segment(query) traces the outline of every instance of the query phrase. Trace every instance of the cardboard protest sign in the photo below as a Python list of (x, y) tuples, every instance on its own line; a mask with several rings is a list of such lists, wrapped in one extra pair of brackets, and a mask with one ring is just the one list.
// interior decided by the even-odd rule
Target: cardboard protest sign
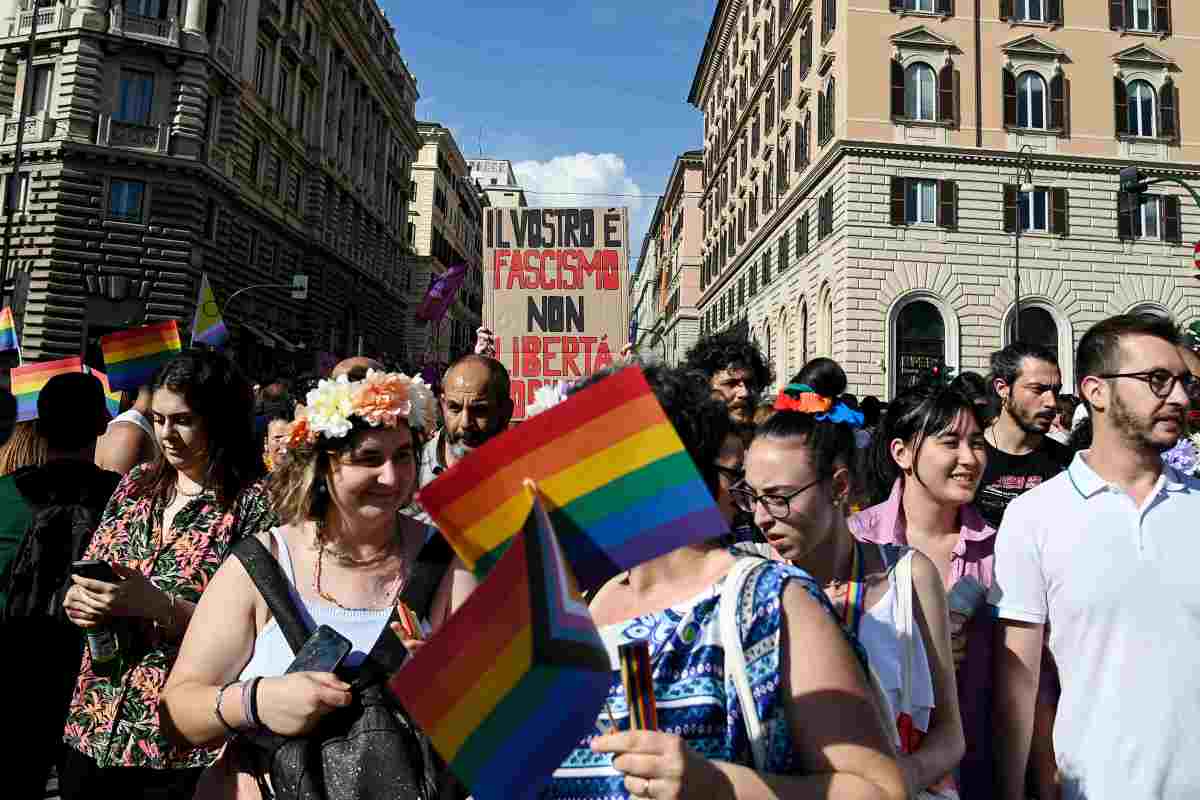
[(611, 365), (618, 356), (626, 336), (628, 320), (628, 214), (626, 208), (486, 208), (484, 240), (484, 324), (495, 333), (496, 355), (510, 371), (516, 420), (524, 419), (526, 406), (533, 403), (536, 388), (563, 380), (574, 380)]

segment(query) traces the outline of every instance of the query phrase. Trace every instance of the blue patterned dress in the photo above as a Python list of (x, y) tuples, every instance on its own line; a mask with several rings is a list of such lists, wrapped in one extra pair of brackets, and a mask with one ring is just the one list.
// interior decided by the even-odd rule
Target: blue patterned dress
[[(724, 579), (693, 598), (664, 610), (606, 626), (600, 631), (612, 654), (622, 642), (649, 640), (660, 731), (683, 736), (690, 748), (704, 757), (753, 767), (753, 760), (736, 689), (724, 673), (724, 649), (720, 640), (718, 607)], [(797, 774), (798, 765), (780, 693), (779, 648), (782, 591), (787, 581), (796, 581), (837, 620), (824, 592), (805, 571), (789, 565), (765, 560), (751, 572), (743, 590), (739, 626), (742, 631), (750, 681), (768, 742), (766, 773)], [(556, 772), (542, 800), (605, 800), (628, 797), (621, 775), (612, 768), (610, 755), (591, 752), (589, 742), (607, 728), (607, 711), (602, 710), (594, 733), (578, 744)], [(614, 672), (607, 702), (621, 730), (628, 728), (628, 709), (618, 670)], [(860, 660), (862, 652), (852, 643)]]

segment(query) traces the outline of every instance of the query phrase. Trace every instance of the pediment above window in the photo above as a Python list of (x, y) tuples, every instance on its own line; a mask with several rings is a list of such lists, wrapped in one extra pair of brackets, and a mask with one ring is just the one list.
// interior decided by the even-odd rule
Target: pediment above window
[(1019, 38), (1002, 46), (1001, 50), (1005, 53), (1010, 61), (1014, 59), (1051, 61), (1064, 62), (1069, 60), (1065, 51), (1047, 42), (1036, 35), (1031, 34)]
[(952, 52), (958, 52), (959, 48), (954, 42), (930, 30), (924, 24), (891, 36), (889, 40), (897, 51), (904, 49), (915, 49)]
[(1114, 54), (1113, 59), (1114, 63), (1120, 66), (1149, 68), (1157, 70), (1164, 69), (1171, 71), (1178, 71), (1178, 65), (1173, 59), (1143, 44), (1139, 44)]

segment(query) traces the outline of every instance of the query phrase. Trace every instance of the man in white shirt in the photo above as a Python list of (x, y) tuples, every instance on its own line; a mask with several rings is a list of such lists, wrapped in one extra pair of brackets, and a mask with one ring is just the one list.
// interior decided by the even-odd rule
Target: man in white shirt
[(1011, 502), (996, 539), (993, 603), (999, 618), (994, 711), (997, 777), (1002, 800), (1022, 799), (1045, 624), (1050, 623), (1050, 648), (1059, 667), (1063, 691), (1053, 736), (1064, 800), (1128, 800), (1132, 798), (1200, 798), (1200, 580), (1196, 564), (1200, 558), (1200, 482), (1163, 465), (1160, 454), (1173, 447), (1184, 430), (1184, 415), (1198, 384), (1179, 355), (1179, 331), (1165, 318), (1126, 314), (1103, 321), (1087, 331), (1078, 348), (1079, 393), (1091, 408), (1094, 430), (1092, 449), (1076, 455), (1068, 470)]

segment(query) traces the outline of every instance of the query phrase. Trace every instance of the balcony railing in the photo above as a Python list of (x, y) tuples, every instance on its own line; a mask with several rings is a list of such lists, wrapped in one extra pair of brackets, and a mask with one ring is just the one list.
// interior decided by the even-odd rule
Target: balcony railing
[(28, 34), (33, 23), (34, 14), (37, 14), (37, 28), (39, 32), (48, 32), (58, 30), (63, 27), (65, 15), (65, 5), (61, 3), (50, 5), (39, 3), (37, 9), (27, 8), (16, 15), (9, 27), (9, 36)]
[(107, 114), (99, 114), (98, 118), (97, 131), (97, 145), (156, 151), (164, 154), (168, 152), (169, 127), (167, 123), (117, 121)]
[(164, 19), (143, 16), (125, 12), (123, 7), (114, 4), (109, 10), (110, 24), (109, 33), (172, 46), (179, 46), (179, 30), (177, 20), (174, 16)]

